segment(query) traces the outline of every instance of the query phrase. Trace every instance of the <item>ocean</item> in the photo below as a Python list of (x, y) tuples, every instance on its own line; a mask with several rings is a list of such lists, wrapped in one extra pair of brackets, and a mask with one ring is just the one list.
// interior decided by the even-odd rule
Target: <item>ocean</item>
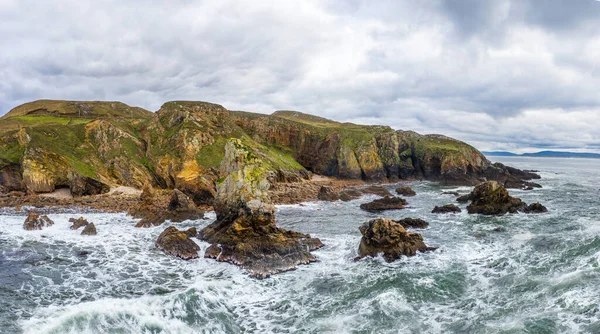
[[(469, 192), (470, 187), (444, 187), (432, 182), (410, 182), (418, 196), (408, 198), (407, 209), (374, 214), (360, 210), (359, 205), (377, 197), (369, 196), (350, 202), (310, 202), (297, 205), (282, 205), (277, 208), (277, 225), (321, 238), (326, 247), (314, 252), (320, 261), (264, 280), (253, 279), (236, 266), (202, 258), (188, 262), (165, 255), (154, 247), (155, 239), (169, 224), (147, 229), (134, 228), (134, 220), (124, 214), (83, 214), (98, 230), (98, 236), (83, 236), (69, 229), (68, 219), (81, 216), (78, 212), (48, 215), (56, 224), (41, 231), (26, 231), (21, 228), (26, 215), (5, 210), (0, 215), (0, 333), (430, 333), (600, 333), (600, 160), (551, 158), (493, 157), (492, 159), (518, 168), (540, 170), (542, 188), (531, 191), (509, 190), (528, 203), (539, 201), (550, 210), (544, 214), (510, 214), (502, 216), (468, 215), (462, 203), (463, 213), (435, 215), (430, 213), (434, 206), (455, 203), (454, 195), (441, 195), (445, 191)], [(361, 238), (359, 225), (379, 216), (397, 219), (408, 217), (421, 218), (430, 223), (429, 228), (415, 231), (423, 234), (426, 243), (439, 249), (389, 263), (380, 258), (353, 261)], [(176, 224), (179, 228), (207, 226), (216, 216), (210, 212), (207, 219)], [(202, 255), (208, 244), (198, 241)]]

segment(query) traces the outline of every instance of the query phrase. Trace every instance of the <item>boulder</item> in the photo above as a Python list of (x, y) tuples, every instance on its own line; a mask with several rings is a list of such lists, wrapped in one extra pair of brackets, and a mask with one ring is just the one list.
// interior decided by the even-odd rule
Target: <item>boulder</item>
[(45, 227), (52, 226), (54, 223), (50, 218), (45, 215), (41, 216), (33, 212), (30, 212), (23, 225), (24, 230), (40, 230)]
[(69, 222), (73, 223), (70, 227), (70, 229), (75, 230), (79, 229), (81, 227), (86, 226), (90, 223), (82, 217), (81, 217), (77, 219), (71, 218), (70, 217)]
[(414, 256), (418, 252), (430, 251), (435, 249), (425, 245), (421, 234), (409, 232), (407, 232), (403, 226), (397, 222), (386, 218), (377, 218), (363, 224), (360, 228), (362, 236), (358, 250), (358, 258), (362, 258), (368, 256), (374, 257), (381, 253), (387, 262), (391, 262), (399, 258), (404, 255), (409, 256)]
[(94, 224), (92, 223), (86, 224), (81, 234), (82, 235), (97, 235), (97, 232)]
[(321, 186), (321, 187), (317, 196), (318, 199), (324, 201), (335, 201), (339, 199), (339, 193), (335, 191), (336, 190), (329, 186)]
[(521, 212), (528, 213), (543, 213), (548, 212), (548, 209), (544, 206), (538, 202), (530, 204), (521, 210), (523, 211)]
[(371, 212), (377, 212), (387, 210), (392, 210), (403, 209), (408, 202), (402, 198), (398, 197), (394, 197), (386, 196), (386, 197), (374, 200), (372, 202), (360, 204), (361, 209)]
[(378, 185), (371, 185), (369, 186), (358, 190), (362, 193), (365, 194), (371, 194), (383, 197), (389, 196), (393, 196), (392, 195), (389, 190), (387, 190), (384, 186)]
[(192, 240), (190, 238), (195, 236), (197, 230), (193, 227), (185, 231), (179, 231), (175, 226), (170, 226), (161, 233), (157, 239), (155, 245), (160, 249), (167, 254), (179, 257), (185, 260), (188, 260), (198, 258), (198, 254), (200, 247)]
[(224, 178), (217, 186), (217, 193), (214, 203), (214, 208), (217, 215), (216, 221), (203, 229), (198, 234), (199, 238), (212, 244), (207, 248), (204, 256), (222, 262), (228, 262), (238, 265), (248, 271), (252, 277), (263, 278), (279, 272), (295, 269), (297, 265), (316, 261), (316, 257), (310, 252), (323, 246), (320, 240), (309, 235), (279, 228), (275, 224), (275, 208), (271, 201), (269, 193), (271, 173), (262, 160), (238, 139), (232, 139), (226, 143), (224, 158), (221, 163), (220, 171)]
[(515, 213), (525, 208), (526, 204), (519, 199), (520, 198), (511, 197), (506, 189), (498, 184), (496, 181), (487, 181), (476, 186), (469, 196), (472, 201), (467, 207), (468, 212), (471, 214), (477, 213), (487, 215), (501, 215), (507, 213)]
[(395, 222), (401, 225), (405, 228), (416, 228), (423, 229), (428, 227), (429, 223), (421, 219), (415, 218), (405, 218), (400, 220), (396, 220)]
[(345, 189), (340, 192), (339, 196), (340, 200), (344, 201), (348, 201), (353, 200), (360, 198), (363, 194), (358, 190), (357, 189), (349, 188), (350, 189)]
[(432, 213), (457, 213), (461, 212), (461, 209), (455, 205), (453, 204), (448, 204), (440, 207), (436, 205), (432, 211)]
[(400, 195), (408, 197), (415, 196), (416, 194), (412, 188), (408, 186), (403, 186), (396, 188), (396, 190), (395, 190), (398, 195)]

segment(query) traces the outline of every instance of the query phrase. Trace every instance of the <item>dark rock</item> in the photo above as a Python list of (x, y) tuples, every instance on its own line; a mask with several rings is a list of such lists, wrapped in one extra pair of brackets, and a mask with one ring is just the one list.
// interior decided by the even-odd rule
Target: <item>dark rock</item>
[(365, 194), (371, 194), (383, 197), (389, 196), (393, 196), (392, 195), (384, 186), (378, 185), (371, 185), (369, 186), (358, 190), (362, 193)]
[(394, 197), (386, 196), (386, 197), (374, 200), (372, 202), (360, 204), (361, 209), (372, 212), (377, 212), (386, 210), (390, 210), (403, 209), (408, 202), (402, 198), (398, 197)]
[(79, 229), (81, 227), (86, 226), (90, 223), (82, 217), (81, 217), (77, 219), (71, 218), (68, 221), (74, 224), (70, 227), (70, 229), (75, 230)]
[(396, 193), (400, 195), (409, 197), (411, 196), (415, 196), (416, 194), (417, 193), (413, 191), (411, 187), (407, 186), (402, 186), (395, 189)]
[(346, 189), (341, 191), (339, 196), (340, 200), (344, 201), (348, 201), (360, 198), (363, 194), (359, 191), (356, 189)]
[(332, 187), (326, 186), (321, 186), (321, 187), (317, 196), (318, 199), (324, 201), (335, 201), (339, 199), (339, 195)]
[(221, 175), (227, 175), (217, 186), (217, 195), (214, 202), (214, 208), (217, 215), (217, 220), (200, 231), (197, 237), (212, 244), (207, 249), (204, 256), (222, 262), (229, 262), (240, 266), (248, 271), (252, 277), (263, 278), (279, 272), (295, 269), (297, 265), (316, 261), (316, 257), (309, 252), (323, 246), (320, 240), (309, 235), (278, 228), (275, 223), (275, 208), (271, 201), (269, 193), (270, 185), (269, 181), (270, 173), (261, 159), (257, 158), (239, 139), (232, 139), (225, 146), (225, 157), (221, 163)]
[(187, 231), (179, 231), (175, 226), (170, 226), (161, 233), (155, 243), (156, 247), (160, 249), (167, 254), (179, 257), (185, 260), (193, 259), (197, 258), (200, 247), (189, 237), (196, 234), (195, 228), (188, 229)]
[(465, 203), (471, 200), (471, 194), (468, 194), (461, 196), (456, 199), (457, 202), (461, 203)]
[(457, 213), (461, 212), (461, 209), (455, 205), (453, 204), (448, 204), (440, 207), (436, 205), (432, 211), (432, 213)]
[(79, 175), (74, 177), (71, 181), (70, 187), (71, 193), (75, 196), (83, 196), (103, 194), (110, 191), (110, 187), (107, 185), (95, 179)]
[(97, 235), (97, 232), (94, 224), (92, 223), (88, 223), (84, 228), (81, 234), (82, 235)]
[(543, 213), (548, 212), (548, 209), (544, 206), (538, 202), (530, 204), (528, 206), (522, 209), (522, 212), (527, 213)]
[(387, 262), (391, 262), (399, 258), (404, 255), (409, 256), (414, 256), (418, 252), (430, 251), (436, 249), (426, 246), (421, 235), (416, 233), (407, 232), (402, 225), (387, 218), (377, 218), (363, 224), (360, 228), (361, 234), (363, 235), (358, 249), (358, 258), (362, 258), (368, 256), (374, 257), (381, 253)]
[(45, 227), (52, 226), (54, 223), (50, 218), (44, 215), (40, 216), (34, 212), (30, 212), (23, 225), (24, 230), (40, 230)]
[(452, 195), (456, 197), (459, 197), (460, 196), (459, 192), (447, 191), (446, 192), (442, 192), (442, 195)]
[(423, 229), (428, 227), (429, 223), (421, 219), (415, 218), (405, 218), (400, 220), (396, 220), (395, 222), (400, 224), (401, 225), (405, 228), (416, 228)]
[(477, 213), (488, 215), (501, 215), (507, 213), (515, 213), (525, 207), (525, 203), (520, 200), (519, 198), (511, 197), (506, 189), (498, 184), (496, 181), (490, 181), (477, 185), (470, 195), (472, 203), (466, 207), (470, 214)]

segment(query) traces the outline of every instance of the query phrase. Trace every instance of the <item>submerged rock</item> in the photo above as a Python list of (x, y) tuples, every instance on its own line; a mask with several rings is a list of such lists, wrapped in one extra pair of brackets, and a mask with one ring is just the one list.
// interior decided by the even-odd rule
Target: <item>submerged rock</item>
[(358, 249), (358, 258), (362, 258), (368, 256), (374, 257), (381, 253), (387, 262), (391, 262), (399, 258), (404, 255), (409, 256), (414, 256), (418, 252), (423, 252), (436, 249), (425, 245), (421, 234), (409, 232), (399, 223), (386, 218), (377, 218), (363, 224), (360, 228), (361, 234), (363, 235)]
[(440, 207), (436, 205), (432, 211), (432, 213), (457, 213), (461, 212), (461, 209), (455, 205), (453, 204), (448, 204)]
[(361, 209), (371, 212), (377, 212), (387, 210), (392, 210), (403, 209), (408, 202), (402, 198), (398, 197), (394, 197), (386, 196), (386, 197), (374, 200), (372, 202), (360, 204)]
[(543, 213), (548, 212), (548, 209), (544, 206), (538, 202), (530, 204), (524, 208), (523, 209), (522, 211), (525, 213)]
[(45, 215), (41, 216), (33, 212), (30, 212), (23, 225), (24, 230), (42, 230), (42, 228), (54, 225), (54, 223), (50, 218)]
[(416, 228), (423, 229), (428, 227), (429, 223), (421, 219), (415, 218), (405, 218), (400, 220), (396, 220), (395, 222), (400, 224), (401, 225), (405, 228)]
[(459, 197), (460, 196), (459, 192), (453, 191), (446, 191), (441, 193), (443, 194), (441, 195), (452, 195), (456, 197)]
[(316, 257), (309, 252), (323, 246), (320, 240), (309, 235), (278, 228), (275, 224), (275, 208), (270, 199), (269, 192), (270, 185), (269, 181), (270, 173), (261, 160), (238, 139), (232, 139), (225, 146), (225, 157), (221, 163), (221, 174), (226, 177), (217, 185), (217, 195), (214, 202), (214, 208), (217, 215), (217, 220), (199, 232), (199, 238), (211, 243), (204, 256), (222, 262), (230, 262), (247, 270), (253, 277), (264, 278), (276, 273), (294, 269), (298, 265), (316, 261)]
[(197, 258), (200, 247), (192, 240), (190, 238), (196, 236), (196, 229), (193, 227), (185, 231), (179, 231), (175, 226), (170, 226), (161, 233), (157, 239), (155, 245), (160, 249), (167, 254), (179, 257), (186, 260)]
[(507, 190), (495, 181), (487, 181), (476, 186), (469, 196), (472, 201), (467, 207), (467, 209), (470, 214), (477, 213), (487, 215), (501, 215), (507, 213), (515, 213), (524, 208), (527, 205), (518, 198), (510, 196)]
[(79, 229), (81, 227), (86, 226), (90, 223), (87, 220), (82, 217), (77, 218), (79, 219), (70, 218), (69, 221), (69, 222), (73, 223), (70, 227), (70, 229), (75, 230)]
[(417, 195), (416, 194), (416, 193), (411, 187), (407, 186), (402, 186), (395, 189), (396, 193), (400, 195), (409, 197)]
[(81, 234), (82, 235), (97, 235), (97, 232), (94, 224), (92, 223), (86, 224)]

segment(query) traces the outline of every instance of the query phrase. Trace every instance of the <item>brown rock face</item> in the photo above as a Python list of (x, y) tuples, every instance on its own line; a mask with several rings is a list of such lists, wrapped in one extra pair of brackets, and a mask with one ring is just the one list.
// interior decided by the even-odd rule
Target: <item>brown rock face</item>
[(34, 212), (30, 212), (23, 225), (24, 230), (41, 230), (42, 228), (50, 226), (54, 224), (54, 222), (48, 217), (44, 215), (40, 216)]
[(200, 248), (193, 240), (189, 239), (195, 235), (196, 229), (192, 227), (186, 231), (179, 231), (175, 226), (170, 226), (161, 233), (155, 243), (156, 247), (160, 249), (167, 254), (179, 257), (185, 260), (188, 260), (197, 258)]
[(358, 249), (359, 258), (370, 256), (374, 257), (381, 253), (387, 262), (391, 262), (399, 258), (404, 255), (409, 256), (414, 256), (418, 252), (423, 252), (436, 249), (426, 246), (421, 235), (417, 233), (407, 232), (402, 225), (387, 218), (378, 218), (363, 224), (360, 229), (363, 236)]
[(397, 194), (408, 197), (415, 196), (416, 194), (417, 193), (413, 191), (411, 187), (407, 186), (403, 186), (396, 188), (396, 190), (395, 190)]
[(73, 223), (70, 229), (75, 230), (79, 229), (81, 227), (86, 226), (90, 223), (87, 220), (82, 217), (81, 217), (77, 219), (71, 218), (70, 217), (69, 222)]
[(511, 197), (506, 189), (498, 184), (496, 181), (489, 181), (477, 185), (469, 196), (472, 201), (467, 207), (468, 213), (472, 214), (477, 213), (487, 215), (501, 215), (507, 213), (515, 213), (525, 208), (526, 204), (519, 199), (520, 198)]
[(270, 186), (268, 180), (269, 174), (262, 164), (261, 160), (257, 158), (238, 140), (232, 140), (227, 143), (225, 158), (221, 165), (221, 173), (227, 177), (218, 184), (214, 207), (217, 214), (217, 220), (199, 232), (199, 237), (212, 244), (205, 252), (205, 258), (213, 258), (221, 262), (229, 262), (240, 266), (248, 271), (252, 277), (264, 278), (276, 273), (293, 269), (300, 264), (307, 264), (317, 259), (309, 252), (323, 246), (320, 240), (309, 235), (277, 228), (275, 224), (275, 208), (270, 200), (268, 190)]
[(335, 201), (339, 199), (339, 194), (332, 187), (326, 186), (321, 186), (321, 187), (317, 196), (318, 199), (324, 201)]
[(82, 235), (97, 235), (97, 232), (94, 224), (93, 223), (89, 223), (91, 224), (86, 225), (83, 230), (81, 234)]
[(392, 210), (403, 209), (407, 202), (403, 198), (386, 196), (386, 197), (379, 199), (373, 200), (372, 202), (360, 204), (361, 209), (372, 212), (378, 212), (386, 210)]
[(453, 204), (448, 204), (440, 207), (436, 205), (432, 211), (432, 213), (457, 213), (461, 212), (461, 209), (455, 205)]

